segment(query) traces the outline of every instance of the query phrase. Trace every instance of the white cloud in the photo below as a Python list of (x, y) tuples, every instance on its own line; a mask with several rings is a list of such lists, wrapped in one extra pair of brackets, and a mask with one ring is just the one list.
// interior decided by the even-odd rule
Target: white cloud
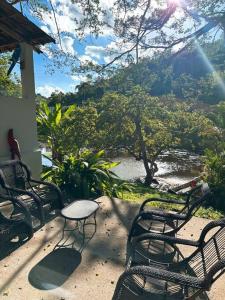
[(69, 54), (74, 55), (75, 53), (75, 51), (73, 45), (74, 43), (74, 39), (73, 38), (68, 36), (64, 36), (61, 40), (62, 44), (62, 48), (64, 52)]
[(95, 58), (100, 59), (104, 54), (105, 56), (105, 51), (106, 51), (105, 47), (99, 46), (90, 45), (85, 47), (85, 54), (93, 58)]
[(44, 86), (40, 86), (36, 88), (36, 93), (38, 93), (45, 97), (50, 97), (53, 92), (64, 92), (64, 90), (58, 87), (54, 86), (46, 85), (42, 85)]
[(52, 51), (50, 49), (48, 44), (44, 45), (42, 45), (41, 44), (40, 49), (50, 60), (53, 56)]
[(57, 35), (57, 28), (55, 20), (56, 17), (58, 27), (59, 27), (60, 32), (62, 32), (69, 33), (76, 37), (75, 27), (76, 29), (76, 24), (75, 19), (79, 20), (78, 21), (82, 19), (82, 13), (78, 6), (79, 5), (74, 4), (70, 1), (64, 0), (61, 0), (57, 1), (53, 1), (53, 3), (55, 14), (55, 19), (53, 12), (49, 12), (45, 11), (42, 12), (43, 16), (43, 22), (49, 29), (54, 35)]
[(76, 75), (72, 75), (71, 78), (74, 82), (75, 85), (76, 83), (76, 85), (80, 83), (80, 82), (84, 82), (88, 80), (87, 76), (83, 75), (78, 75), (80, 74)]

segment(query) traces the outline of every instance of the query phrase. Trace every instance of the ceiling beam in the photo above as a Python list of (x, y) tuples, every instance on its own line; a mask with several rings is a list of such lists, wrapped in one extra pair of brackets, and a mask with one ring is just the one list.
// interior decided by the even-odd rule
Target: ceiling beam
[(0, 30), (1, 30), (5, 33), (7, 34), (18, 42), (22, 42), (24, 41), (28, 43), (30, 43), (27, 40), (16, 32), (14, 31), (4, 24), (0, 22)]

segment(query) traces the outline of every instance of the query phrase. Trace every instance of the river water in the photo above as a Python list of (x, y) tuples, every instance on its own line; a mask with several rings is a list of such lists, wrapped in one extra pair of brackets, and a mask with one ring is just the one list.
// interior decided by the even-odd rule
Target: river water
[[(182, 184), (189, 181), (195, 177), (199, 176), (201, 169), (201, 161), (199, 156), (188, 152), (179, 150), (180, 151), (174, 151), (166, 152), (160, 156), (157, 162), (158, 168), (159, 169), (155, 177), (159, 179), (160, 182), (164, 182), (173, 185)], [(128, 180), (134, 180), (145, 176), (145, 171), (144, 166), (142, 161), (138, 161), (131, 157), (124, 156), (120, 156), (112, 159), (114, 161), (118, 161), (122, 162), (116, 167), (112, 169), (117, 175), (123, 179)], [(44, 157), (42, 157), (42, 165), (51, 165), (51, 162)]]
[[(158, 169), (159, 169), (155, 177), (159, 179), (163, 182), (174, 185), (175, 184), (182, 184), (189, 181), (195, 177), (199, 176), (201, 169), (201, 161), (199, 155), (191, 154), (185, 151), (174, 151), (172, 152), (166, 152), (162, 155), (161, 155), (157, 161)], [(138, 161), (131, 157), (118, 157), (112, 160), (122, 162), (116, 167), (113, 170), (117, 175), (124, 179), (129, 180), (134, 180), (141, 177), (145, 177), (145, 171), (144, 166), (142, 161)]]

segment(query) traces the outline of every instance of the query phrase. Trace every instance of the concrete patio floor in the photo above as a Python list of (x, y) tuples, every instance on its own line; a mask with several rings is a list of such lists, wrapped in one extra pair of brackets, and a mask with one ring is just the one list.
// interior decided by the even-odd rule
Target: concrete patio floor
[[(13, 252), (7, 257), (0, 261), (1, 278), (0, 283), (0, 299), (27, 300), (111, 300), (118, 278), (124, 269), (126, 254), (126, 246), (127, 236), (131, 222), (137, 211), (139, 206), (117, 199), (111, 200), (106, 197), (102, 197), (96, 200), (100, 203), (100, 208), (97, 214), (97, 231), (84, 250), (81, 255), (76, 251), (71, 250), (67, 248), (62, 248), (53, 252), (54, 247), (60, 239), (63, 225), (63, 219), (59, 216), (44, 226), (44, 227), (35, 233), (33, 238)], [(201, 230), (210, 220), (194, 217), (181, 231), (179, 235), (185, 238), (193, 239), (197, 239)], [(208, 294), (209, 299), (214, 300), (221, 300), (225, 299), (225, 274), (213, 285), (212, 290)], [(183, 250), (187, 253), (192, 250), (187, 247)]]

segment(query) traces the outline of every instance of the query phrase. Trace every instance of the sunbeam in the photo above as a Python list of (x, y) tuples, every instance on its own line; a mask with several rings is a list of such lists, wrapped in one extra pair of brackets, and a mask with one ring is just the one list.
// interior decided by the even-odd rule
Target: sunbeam
[(224, 94), (225, 96), (225, 83), (218, 73), (215, 69), (214, 67), (208, 58), (203, 49), (197, 40), (195, 40), (195, 44), (205, 63), (211, 72)]

